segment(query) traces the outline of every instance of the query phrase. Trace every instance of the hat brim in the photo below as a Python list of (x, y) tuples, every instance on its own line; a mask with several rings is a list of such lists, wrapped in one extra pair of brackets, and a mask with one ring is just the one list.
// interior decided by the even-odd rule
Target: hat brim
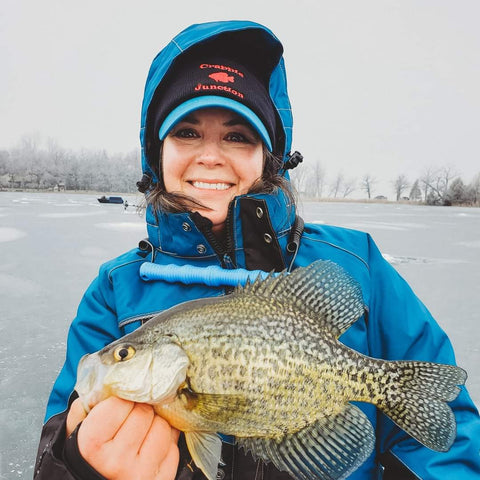
[(159, 130), (159, 138), (163, 141), (172, 128), (181, 120), (186, 116), (194, 111), (204, 108), (211, 108), (215, 107), (224, 108), (234, 111), (248, 121), (259, 135), (269, 151), (272, 152), (272, 143), (268, 133), (263, 123), (257, 115), (248, 107), (232, 99), (218, 96), (207, 95), (193, 98), (186, 101), (174, 108), (167, 116), (163, 122)]

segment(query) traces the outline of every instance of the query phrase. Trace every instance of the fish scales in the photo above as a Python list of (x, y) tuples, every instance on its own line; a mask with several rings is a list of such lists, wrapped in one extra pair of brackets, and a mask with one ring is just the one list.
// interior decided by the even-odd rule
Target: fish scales
[[(220, 378), (223, 394), (235, 394), (241, 391), (249, 397), (244, 409), (235, 408), (235, 414), (228, 412), (224, 421), (223, 432), (247, 435), (258, 433), (258, 418), (254, 419), (254, 432), (250, 427), (238, 433), (239, 423), (251, 417), (250, 411), (262, 412), (268, 428), (262, 434), (277, 435), (281, 433), (298, 431), (303, 424), (298, 417), (304, 412), (309, 419), (317, 415), (319, 404), (323, 407), (323, 414), (338, 411), (338, 394), (343, 392), (347, 398), (356, 399), (359, 393), (347, 388), (350, 384), (344, 360), (348, 352), (332, 335), (325, 340), (319, 335), (326, 330), (315, 322), (268, 298), (259, 298), (255, 309), (248, 302), (248, 298), (223, 297), (221, 301), (213, 303), (204, 302), (204, 306), (193, 315), (189, 310), (176, 315), (162, 328), (178, 337), (191, 362), (187, 373), (192, 390), (200, 392), (217, 391)], [(312, 361), (337, 358), (335, 363), (325, 363), (324, 368), (312, 369)], [(266, 404), (265, 399), (276, 398), (275, 409)], [(234, 372), (242, 367), (247, 375), (238, 377)], [(340, 377), (345, 380), (344, 388), (340, 388), (335, 380)], [(291, 393), (296, 390), (302, 393), (296, 396), (296, 402), (291, 402)], [(248, 314), (249, 311), (262, 311), (262, 317)], [(275, 421), (279, 416), (284, 419), (280, 426)], [(346, 352), (343, 357), (338, 356), (339, 348)], [(291, 382), (292, 377), (298, 379), (296, 383)], [(332, 351), (337, 351), (337, 356), (333, 356)], [(206, 317), (210, 322), (205, 325)], [(288, 426), (285, 419), (290, 419)], [(352, 362), (352, 367), (358, 366)], [(229, 319), (226, 325), (225, 318)]]
[[(288, 385), (293, 370), (303, 384), (308, 380), (307, 371), (311, 371), (315, 376), (309, 380), (318, 387), (316, 392), (309, 392), (305, 395), (315, 394), (315, 405), (331, 403), (337, 382), (327, 380), (341, 378), (344, 382), (344, 387), (352, 387), (347, 390), (340, 390), (346, 398), (357, 400), (371, 399), (375, 380), (374, 373), (381, 362), (374, 362), (346, 348), (332, 336), (323, 339), (319, 334), (323, 329), (309, 319), (297, 315), (290, 311), (283, 311), (276, 321), (262, 323), (263, 318), (256, 318), (254, 323), (243, 315), (238, 317), (234, 314), (246, 307), (244, 299), (230, 299), (226, 296), (224, 306), (210, 313), (208, 307), (202, 314), (202, 318), (197, 318), (200, 324), (206, 315), (213, 320), (213, 315), (218, 315), (220, 321), (211, 323), (218, 326), (218, 330), (204, 329), (200, 333), (190, 328), (190, 318), (186, 319), (185, 329), (180, 331), (182, 323), (180, 319), (176, 319), (175, 331), (184, 341), (183, 347), (188, 352), (192, 352), (191, 359), (197, 358), (203, 360), (198, 365), (199, 369), (208, 362), (206, 355), (212, 355), (211, 363), (224, 370), (217, 372), (219, 378), (229, 378), (230, 388), (224, 393), (236, 393), (238, 386), (235, 377), (231, 377), (233, 365), (248, 366), (247, 377), (257, 380), (250, 385), (263, 398), (281, 387), (280, 374), (283, 370), (286, 376), (282, 380), (290, 389), (296, 384)], [(212, 391), (214, 381), (213, 369), (209, 381), (194, 385), (198, 391)], [(267, 311), (272, 302), (265, 300), (259, 307), (267, 319), (272, 312)], [(263, 379), (274, 379), (275, 383), (259, 388), (258, 383)], [(312, 370), (311, 362), (322, 361), (326, 368)], [(193, 348), (200, 348), (195, 357), (188, 344), (188, 335), (191, 335)], [(192, 371), (189, 378), (204, 379), (200, 371)], [(307, 367), (300, 369), (301, 358), (308, 354)], [(209, 337), (211, 341), (205, 345), (200, 342), (199, 335)], [(222, 309), (230, 316), (228, 325), (224, 325)], [(278, 315), (283, 305), (276, 305), (275, 311)], [(294, 363), (287, 371), (286, 366), (289, 360)], [(280, 342), (274, 350), (273, 340)], [(276, 372), (275, 378), (269, 375), (272, 371)], [(233, 349), (234, 338), (238, 344)], [(327, 394), (325, 401), (319, 400)], [(268, 349), (271, 356), (266, 356)], [(264, 375), (257, 375), (262, 370)]]
[(360, 286), (342, 269), (329, 261), (318, 261), (307, 267), (238, 288), (230, 295), (187, 302), (162, 313), (134, 332), (81, 360), (76, 388), (87, 409), (111, 394), (130, 400), (151, 403), (157, 413), (184, 432), (192, 458), (210, 480), (214, 480), (220, 456), (220, 441), (216, 432), (235, 436), (238, 443), (256, 457), (273, 463), (296, 478), (342, 479), (352, 473), (373, 451), (375, 439), (373, 428), (364, 413), (349, 402), (356, 401), (373, 403), (408, 433), (430, 448), (443, 451), (449, 448), (455, 436), (455, 419), (447, 403), (456, 397), (467, 375), (459, 367), (414, 361), (393, 362), (367, 357), (343, 345), (337, 338), (363, 314), (364, 306)]

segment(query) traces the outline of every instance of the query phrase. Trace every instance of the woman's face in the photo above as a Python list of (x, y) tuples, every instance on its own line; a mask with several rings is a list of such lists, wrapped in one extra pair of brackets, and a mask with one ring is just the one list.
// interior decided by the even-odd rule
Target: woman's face
[(176, 124), (164, 140), (162, 158), (163, 178), (167, 192), (181, 193), (190, 196), (211, 210), (198, 208), (197, 211), (213, 222), (213, 231), (221, 231), (227, 216), (228, 206), (233, 197), (246, 193), (255, 181), (262, 176), (264, 158), (262, 142), (254, 130), (243, 118), (231, 111), (219, 108), (209, 108), (195, 111)]

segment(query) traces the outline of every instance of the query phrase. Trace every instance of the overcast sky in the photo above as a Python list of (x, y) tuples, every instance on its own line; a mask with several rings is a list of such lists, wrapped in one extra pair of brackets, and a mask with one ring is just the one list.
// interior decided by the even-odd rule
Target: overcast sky
[(303, 152), (306, 162), (320, 161), (330, 178), (342, 171), (346, 177), (359, 177), (369, 172), (380, 181), (377, 194), (393, 195), (388, 182), (403, 172), (412, 180), (428, 167), (453, 165), (468, 183), (480, 169), (480, 1), (471, 0), (244, 0), (235, 3), (224, 0), (81, 0), (2, 0), (0, 22), (0, 148), (12, 148), (24, 134), (53, 138), (64, 148), (103, 148), (110, 152), (125, 152), (138, 148), (139, 119), (144, 85), (150, 63), (158, 51), (177, 33), (191, 23), (224, 19), (249, 19), (268, 25), (284, 44), (290, 95), (294, 113), (294, 148)]

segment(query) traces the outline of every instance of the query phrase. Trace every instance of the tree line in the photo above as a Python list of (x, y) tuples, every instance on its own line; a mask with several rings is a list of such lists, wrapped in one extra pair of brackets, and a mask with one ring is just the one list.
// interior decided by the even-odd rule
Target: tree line
[(103, 150), (92, 150), (82, 149), (78, 151), (64, 149), (51, 139), (43, 143), (35, 136), (26, 136), (21, 139), (17, 146), (8, 150), (0, 150), (0, 188), (16, 189), (23, 190), (27, 189), (44, 190), (90, 190), (103, 192), (136, 192), (136, 182), (141, 178), (140, 155), (138, 150), (127, 153), (117, 154), (109, 154)]
[[(0, 189), (71, 190), (87, 190), (103, 192), (136, 192), (136, 183), (141, 177), (140, 152), (136, 150), (121, 154), (109, 154), (103, 150), (84, 150), (74, 151), (62, 148), (55, 140), (49, 139), (45, 142), (35, 135), (24, 136), (16, 146), (10, 149), (0, 150)], [(480, 172), (467, 184), (452, 167), (427, 168), (420, 177), (410, 180), (406, 174), (400, 174), (391, 180), (391, 192), (395, 201), (405, 200), (432, 205), (465, 205), (480, 206)], [(303, 196), (316, 199), (346, 199), (359, 190), (368, 199), (386, 200), (385, 192), (377, 192), (378, 181), (374, 175), (367, 173), (360, 178), (348, 177), (341, 172), (332, 177), (327, 177), (325, 169), (320, 162), (306, 162), (291, 172), (291, 180), (297, 192)]]
[[(480, 206), (480, 172), (475, 175), (469, 183), (465, 183), (453, 167), (449, 166), (427, 168), (417, 179), (410, 180), (407, 175), (402, 173), (391, 179), (391, 192), (395, 201), (409, 201), (431, 205), (457, 205)], [(304, 165), (300, 168), (291, 172), (292, 183), (300, 194), (309, 198), (345, 199), (355, 192), (361, 191), (367, 199), (388, 200), (384, 193), (377, 194), (378, 179), (370, 173), (366, 173), (360, 178), (348, 177), (341, 173), (329, 178), (320, 162), (309, 165)]]

